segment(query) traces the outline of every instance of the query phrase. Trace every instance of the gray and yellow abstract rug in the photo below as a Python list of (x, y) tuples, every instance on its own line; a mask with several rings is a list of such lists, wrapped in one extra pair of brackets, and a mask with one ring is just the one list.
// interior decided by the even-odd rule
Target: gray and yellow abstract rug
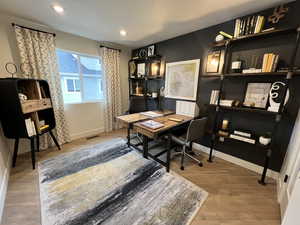
[(115, 139), (108, 142), (94, 145), (78, 151), (69, 153), (39, 163), (40, 188), (42, 215), (42, 225), (49, 225), (172, 225), (188, 225), (200, 207), (207, 197), (207, 192), (174, 173), (166, 173), (165, 169), (154, 161), (144, 159), (140, 153), (128, 147), (123, 139)]

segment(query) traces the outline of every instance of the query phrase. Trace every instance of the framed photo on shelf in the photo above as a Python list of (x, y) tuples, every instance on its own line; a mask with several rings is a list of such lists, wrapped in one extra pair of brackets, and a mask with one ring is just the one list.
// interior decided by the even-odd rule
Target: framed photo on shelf
[(205, 73), (208, 75), (214, 75), (221, 74), (223, 68), (224, 62), (224, 51), (222, 50), (217, 50), (219, 51), (215, 51), (208, 53), (206, 60), (206, 64)]
[(257, 108), (266, 109), (269, 95), (270, 90), (271, 86), (271, 83), (248, 83), (243, 105), (247, 107), (252, 107)]
[(144, 63), (141, 63), (137, 64), (137, 73), (138, 77), (144, 76), (146, 73), (146, 64)]
[(150, 56), (154, 56), (155, 54), (155, 45), (150, 45), (152, 46), (148, 46), (147, 51), (147, 56), (149, 57)]
[(194, 60), (182, 61), (178, 62), (168, 63), (166, 65), (165, 90), (165, 97), (168, 98), (191, 100), (196, 101), (199, 73), (200, 59), (196, 59)]

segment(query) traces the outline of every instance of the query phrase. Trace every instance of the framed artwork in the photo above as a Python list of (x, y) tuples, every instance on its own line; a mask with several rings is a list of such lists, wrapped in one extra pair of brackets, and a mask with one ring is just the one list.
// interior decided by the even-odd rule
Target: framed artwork
[(271, 83), (248, 83), (245, 97), (244, 102), (244, 106), (250, 107), (261, 108), (266, 109), (267, 104), (270, 90), (271, 86)]
[(155, 45), (152, 45), (147, 48), (148, 50), (148, 54), (146, 55), (151, 56), (155, 55)]
[(140, 76), (144, 76), (146, 72), (146, 68), (144, 67), (146, 67), (145, 63), (139, 63), (137, 66), (137, 75)]
[(181, 62), (167, 63), (166, 66), (166, 74), (165, 97), (170, 98), (190, 100), (196, 100), (199, 74), (200, 59), (194, 59), (196, 60), (180, 61)]
[(214, 51), (210, 53), (207, 55), (206, 64), (206, 68), (205, 73), (209, 74), (208, 75), (212, 74), (210, 75), (220, 74), (222, 71), (223, 66), (224, 62), (224, 51), (218, 50), (220, 51)]

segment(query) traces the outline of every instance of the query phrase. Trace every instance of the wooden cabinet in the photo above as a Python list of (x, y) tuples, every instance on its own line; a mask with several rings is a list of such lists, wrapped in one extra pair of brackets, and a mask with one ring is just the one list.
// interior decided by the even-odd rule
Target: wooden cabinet
[(54, 111), (52, 105), (50, 90), (48, 82), (44, 80), (11, 78), (6, 78), (4, 79), (0, 79), (0, 116), (4, 135), (8, 138), (15, 139), (15, 149), (13, 159), (13, 166), (15, 166), (18, 149), (18, 143), (20, 138), (25, 138), (30, 139), (32, 148), (32, 153), (33, 169), (35, 166), (35, 149), (34, 142), (36, 139), (37, 151), (39, 148), (39, 136), (48, 132), (59, 149), (59, 146), (52, 132), (56, 125), (55, 120)]

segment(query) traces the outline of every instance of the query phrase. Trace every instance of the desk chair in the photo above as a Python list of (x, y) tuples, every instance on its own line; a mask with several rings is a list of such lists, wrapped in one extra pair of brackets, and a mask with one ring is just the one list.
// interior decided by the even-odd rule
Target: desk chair
[(184, 162), (185, 156), (189, 157), (193, 160), (197, 162), (200, 167), (204, 166), (203, 165), (202, 162), (194, 157), (188, 152), (187, 153), (186, 148), (188, 148), (192, 151), (192, 143), (197, 140), (201, 139), (203, 136), (205, 131), (205, 127), (207, 119), (206, 117), (203, 118), (194, 120), (190, 122), (186, 135), (182, 136), (179, 136), (171, 135), (171, 142), (174, 142), (179, 145), (182, 146), (181, 157), (181, 170), (184, 170)]

